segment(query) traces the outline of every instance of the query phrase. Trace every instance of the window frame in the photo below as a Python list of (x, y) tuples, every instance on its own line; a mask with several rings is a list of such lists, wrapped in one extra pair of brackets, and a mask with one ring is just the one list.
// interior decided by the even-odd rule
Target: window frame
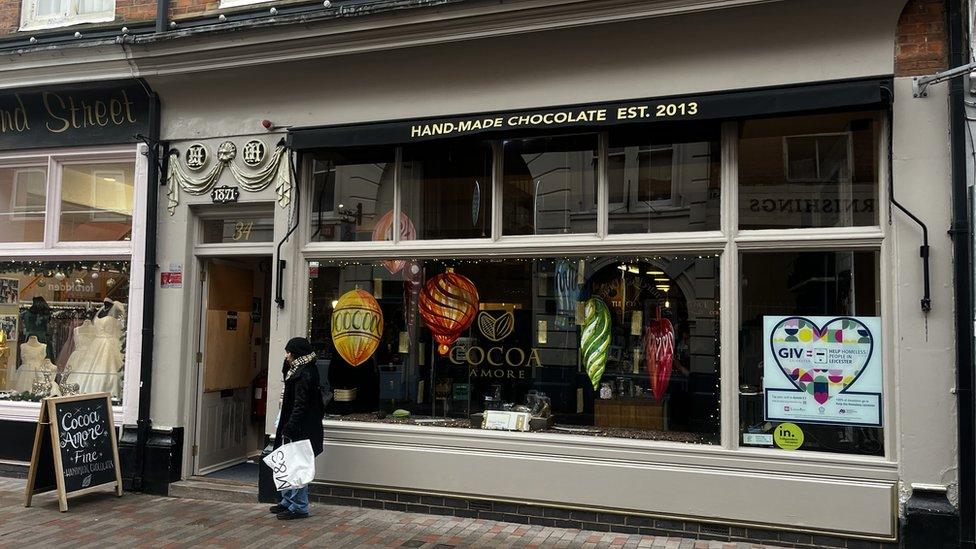
[(39, 0), (21, 0), (21, 14), (19, 31), (30, 31), (57, 28), (89, 23), (101, 23), (114, 21), (116, 17), (116, 0), (100, 0), (108, 5), (101, 10), (96, 12), (77, 14), (80, 0), (65, 0), (65, 10), (57, 14), (42, 16), (38, 15)]
[[(113, 407), (113, 417), (117, 424), (134, 424), (138, 415), (143, 309), (143, 294), (141, 288), (145, 270), (144, 260), (145, 224), (136, 221), (145, 218), (147, 205), (146, 193), (148, 166), (148, 150), (144, 144), (64, 149), (43, 149), (20, 151), (0, 152), (0, 167), (13, 167), (46, 164), (48, 169), (44, 242), (0, 243), (0, 265), (6, 261), (38, 260), (42, 261), (111, 260), (129, 261), (130, 294), (127, 309), (127, 348), (123, 372), (122, 405)], [(61, 243), (56, 241), (57, 230), (60, 226), (60, 163), (101, 162), (130, 162), (134, 163), (133, 180), (132, 237), (129, 241), (113, 242), (86, 241)], [(0, 401), (0, 420), (37, 421), (40, 402)]]
[[(719, 305), (720, 350), (727, 359), (719, 362), (720, 392), (720, 445), (702, 446), (741, 457), (860, 465), (892, 465), (898, 462), (895, 412), (896, 408), (893, 313), (893, 278), (888, 208), (880, 207), (877, 225), (845, 227), (769, 229), (739, 229), (738, 167), (739, 121), (725, 121), (720, 128), (720, 222), (718, 230), (659, 233), (609, 234), (608, 131), (600, 131), (598, 173), (598, 225), (596, 234), (501, 235), (502, 174), (498, 168), (504, 153), (496, 142), (493, 169), (493, 209), (491, 238), (478, 239), (357, 242), (309, 242), (309, 224), (301, 223), (296, 258), (302, 262), (335, 259), (363, 260), (374, 259), (422, 259), (448, 256), (463, 258), (490, 255), (500, 257), (557, 256), (561, 254), (630, 255), (670, 253), (681, 254), (719, 254)], [(877, 456), (754, 447), (740, 445), (738, 372), (740, 311), (739, 268), (743, 251), (818, 250), (867, 250), (879, 252), (883, 363), (883, 403), (884, 453)], [(887, 204), (890, 169), (886, 163), (891, 112), (879, 109), (875, 131), (879, 205)], [(308, 277), (304, 269), (300, 269), (293, 297), (297, 302), (298, 330), (308, 330)], [(394, 209), (399, 212), (400, 177), (398, 172), (401, 150), (398, 146), (394, 191)], [(650, 449), (674, 448), (667, 441), (626, 442)], [(308, 163), (302, 169), (304, 188), (311, 189)], [(527, 437), (545, 442), (547, 434), (522, 433)], [(395, 430), (410, 428), (396, 425), (383, 427)], [(299, 214), (309, 215), (309, 208)], [(393, 235), (399, 235), (396, 224)]]

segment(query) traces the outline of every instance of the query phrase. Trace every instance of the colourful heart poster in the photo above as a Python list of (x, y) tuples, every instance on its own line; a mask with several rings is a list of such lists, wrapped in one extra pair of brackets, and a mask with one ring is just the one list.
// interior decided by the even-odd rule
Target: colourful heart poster
[(843, 425), (882, 426), (882, 397), (883, 391), (881, 322), (879, 317), (779, 316), (764, 316), (764, 391), (766, 420)]

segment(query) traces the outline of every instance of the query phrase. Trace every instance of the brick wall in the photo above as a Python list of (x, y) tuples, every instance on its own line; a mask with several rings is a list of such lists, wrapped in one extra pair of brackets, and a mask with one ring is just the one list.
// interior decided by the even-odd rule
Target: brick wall
[(948, 51), (946, 21), (946, 0), (910, 0), (902, 11), (897, 25), (895, 51), (895, 76), (916, 76), (934, 73), (948, 68)]
[[(62, 33), (68, 30), (82, 30), (95, 26), (102, 27), (117, 27), (155, 20), (156, 8), (156, 0), (116, 0), (116, 18), (113, 22), (94, 25), (76, 25), (41, 31), (29, 31), (24, 34), (39, 35), (45, 33)], [(0, 38), (8, 37), (19, 33), (22, 0), (0, 0)]]

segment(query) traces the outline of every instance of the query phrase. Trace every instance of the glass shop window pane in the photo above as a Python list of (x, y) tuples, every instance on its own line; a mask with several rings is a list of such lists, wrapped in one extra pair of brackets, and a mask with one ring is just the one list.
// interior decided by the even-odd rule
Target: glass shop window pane
[(492, 151), (489, 143), (481, 142), (438, 142), (433, 144), (404, 148), (402, 170), (402, 205), (404, 216), (401, 220), (407, 227), (401, 229), (402, 239), (487, 238), (491, 236), (491, 205)]
[(122, 371), (125, 360), (127, 308), (129, 292), (129, 261), (15, 261), (0, 263), (0, 400), (17, 400), (38, 401), (48, 396), (101, 392), (111, 392), (114, 404), (120, 404), (122, 396)]
[[(740, 429), (743, 445), (776, 446), (771, 437), (781, 423), (795, 423), (804, 434), (800, 450), (883, 456), (883, 428), (859, 426), (884, 416), (879, 397), (866, 397), (868, 404), (846, 406), (844, 391), (881, 394), (881, 333), (873, 333), (880, 323), (879, 254), (871, 251), (806, 251), (802, 252), (752, 252), (743, 254), (741, 264), (741, 312), (739, 370)], [(764, 401), (770, 413), (764, 416)], [(792, 399), (785, 406), (783, 398)]]
[(503, 194), (503, 235), (582, 233), (595, 233), (597, 225), (598, 139), (596, 134), (530, 138), (504, 141)]
[(612, 131), (610, 135), (608, 182), (609, 180), (609, 233), (616, 234), (708, 230), (718, 230), (720, 221), (720, 176), (721, 170), (719, 126), (714, 124), (705, 126), (668, 124), (639, 127)]
[(46, 216), (46, 200), (47, 170), (46, 166), (28, 166), (23, 167), (0, 167), (0, 242), (40, 242), (44, 240), (44, 228)]
[[(336, 149), (316, 154), (312, 164), (312, 183), (310, 229), (310, 242), (343, 241), (369, 241), (392, 240), (395, 158), (395, 149), (391, 147), (377, 148)], [(402, 224), (401, 233), (406, 225)]]
[(878, 185), (878, 137), (881, 115), (875, 112), (850, 112), (818, 115), (750, 120), (741, 123), (739, 146), (739, 224), (741, 229), (766, 229), (844, 227), (874, 225), (879, 224)]
[(65, 164), (62, 171), (60, 241), (126, 241), (131, 240), (134, 179), (134, 165), (130, 163), (94, 163), (90, 164)]
[(326, 410), (334, 419), (474, 428), (483, 428), (486, 411), (528, 412), (531, 430), (539, 432), (719, 444), (719, 258), (680, 255), (666, 257), (565, 257), (540, 259), (383, 261), (348, 264), (316, 262), (310, 272), (310, 338), (320, 355), (319, 368), (335, 397)]

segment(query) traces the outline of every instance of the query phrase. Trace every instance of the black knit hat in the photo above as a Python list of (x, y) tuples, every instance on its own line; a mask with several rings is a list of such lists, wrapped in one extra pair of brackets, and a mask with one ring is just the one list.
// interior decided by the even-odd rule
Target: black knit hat
[(295, 358), (305, 356), (314, 352), (313, 348), (307, 339), (300, 337), (290, 339), (285, 347), (286, 351), (291, 353)]

